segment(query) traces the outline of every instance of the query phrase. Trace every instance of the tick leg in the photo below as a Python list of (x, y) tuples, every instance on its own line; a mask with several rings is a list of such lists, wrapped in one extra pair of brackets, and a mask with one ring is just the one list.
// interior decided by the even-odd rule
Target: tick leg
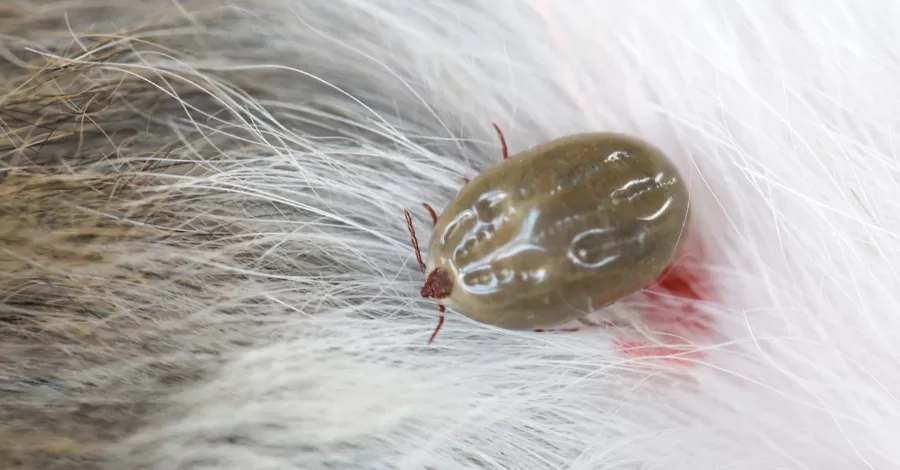
[(422, 203), (422, 204), (426, 209), (429, 213), (433, 221), (433, 224), (436, 225), (438, 218), (436, 211), (429, 205), (426, 203)]
[(408, 211), (404, 210), (406, 220), (411, 239), (412, 244), (414, 248), (416, 257), (422, 271), (425, 272), (426, 266), (422, 258), (413, 223), (410, 213)]
[[(591, 321), (586, 318), (582, 317), (575, 320), (584, 326), (590, 328), (619, 326), (613, 321), (609, 320), (602, 324)], [(572, 328), (552, 329), (537, 329), (533, 331), (538, 333), (549, 332), (576, 332), (582, 329), (579, 327), (570, 327)]]
[(506, 141), (504, 136), (499, 126), (495, 123), (491, 123), (497, 132), (501, 143), (503, 160), (508, 159), (508, 150)]
[(547, 330), (543, 329), (536, 329), (532, 331), (539, 333), (552, 332), (575, 332), (580, 331), (580, 328), (576, 327), (571, 327), (573, 328), (555, 329), (551, 329)]
[[(423, 272), (426, 270), (426, 265), (422, 260), (421, 255), (413, 226), (411, 217), (408, 211), (404, 211), (411, 236), (412, 242), (415, 248), (417, 259)], [(427, 343), (431, 344), (443, 325), (445, 320), (444, 311), (445, 313), (445, 306), (439, 304), (439, 310), (441, 314), (439, 318), (438, 324), (432, 334)], [(438, 217), (436, 212), (428, 203), (421, 203), (429, 213), (433, 221), (436, 225)]]
[(441, 304), (439, 307), (440, 314), (438, 323), (435, 329), (429, 339), (427, 344), (431, 344), (440, 330), (444, 323), (445, 319), (444, 313), (446, 308)]

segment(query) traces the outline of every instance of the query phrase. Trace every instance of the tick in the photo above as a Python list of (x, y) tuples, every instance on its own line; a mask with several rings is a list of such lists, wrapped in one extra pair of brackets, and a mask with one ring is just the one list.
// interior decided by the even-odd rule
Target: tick
[(420, 295), (437, 300), (442, 315), (428, 343), (432, 342), (444, 321), (445, 306), (482, 323), (514, 330), (541, 329), (556, 326), (592, 313), (650, 285), (669, 263), (682, 244), (690, 215), (688, 187), (674, 164), (661, 150), (642, 140), (623, 134), (604, 132), (574, 134), (550, 141), (510, 157), (502, 132), (495, 124), (503, 149), (503, 160), (468, 182), (440, 215), (424, 203), (434, 222), (426, 264), (423, 260), (409, 212), (404, 211), (417, 260), (426, 277)]

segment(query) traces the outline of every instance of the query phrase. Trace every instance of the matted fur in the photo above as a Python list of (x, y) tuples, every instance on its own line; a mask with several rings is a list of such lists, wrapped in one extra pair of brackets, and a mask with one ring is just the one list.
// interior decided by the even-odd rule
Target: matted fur
[[(900, 467), (900, 361), (895, 344), (900, 330), (900, 274), (896, 272), (900, 195), (895, 144), (900, 9), (894, 2), (796, 1), (669, 2), (477, 0), (445, 2), (351, 0), (21, 1), (0, 4), (0, 469), (291, 469), (452, 470), (475, 469), (882, 469)], [(513, 152), (573, 131), (610, 130), (635, 134), (666, 150), (690, 176), (702, 261), (716, 295), (690, 306), (710, 319), (704, 336), (641, 322), (639, 298), (594, 315), (619, 324), (567, 333), (507, 332), (451, 315), (433, 345), (425, 345), (438, 317), (434, 305), (417, 297), (421, 281), (401, 211), (413, 209), (421, 241), (430, 235), (421, 200), (442, 208), (464, 181), (500, 158), (492, 120), (502, 127)], [(678, 338), (685, 356), (677, 363), (624, 354), (615, 345), (623, 337), (667, 344)]]

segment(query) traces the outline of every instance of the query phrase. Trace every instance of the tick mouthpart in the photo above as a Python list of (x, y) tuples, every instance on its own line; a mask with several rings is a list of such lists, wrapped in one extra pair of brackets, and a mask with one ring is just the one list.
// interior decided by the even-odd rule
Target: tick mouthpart
[(442, 268), (434, 268), (428, 275), (421, 291), (421, 295), (426, 298), (443, 299), (447, 297), (451, 294), (453, 286), (452, 280), (448, 271)]

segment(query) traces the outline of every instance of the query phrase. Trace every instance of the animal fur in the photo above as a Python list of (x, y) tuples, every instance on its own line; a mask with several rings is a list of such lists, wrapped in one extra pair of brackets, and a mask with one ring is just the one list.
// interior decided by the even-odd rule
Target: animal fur
[[(446, 2), (347, 0), (140, 0), (6, 0), (0, 3), (0, 469), (314, 470), (877, 469), (900, 468), (900, 353), (900, 303), (897, 126), (900, 6), (893, 2), (739, 0), (728, 2), (481, 0)], [(643, 294), (594, 316), (598, 325), (575, 332), (509, 332), (481, 325), (451, 313), (433, 345), (425, 345), (438, 317), (434, 304), (416, 296), (422, 281), (406, 231), (403, 208), (412, 209), (420, 239), (427, 239), (429, 219), (419, 202), (443, 208), (464, 181), (500, 158), (492, 121), (501, 126), (513, 153), (553, 137), (591, 129), (633, 133), (664, 149), (690, 176), (694, 201), (694, 270), (707, 273), (701, 296), (666, 299)], [(703, 328), (688, 327), (664, 313), (689, 308)]]

